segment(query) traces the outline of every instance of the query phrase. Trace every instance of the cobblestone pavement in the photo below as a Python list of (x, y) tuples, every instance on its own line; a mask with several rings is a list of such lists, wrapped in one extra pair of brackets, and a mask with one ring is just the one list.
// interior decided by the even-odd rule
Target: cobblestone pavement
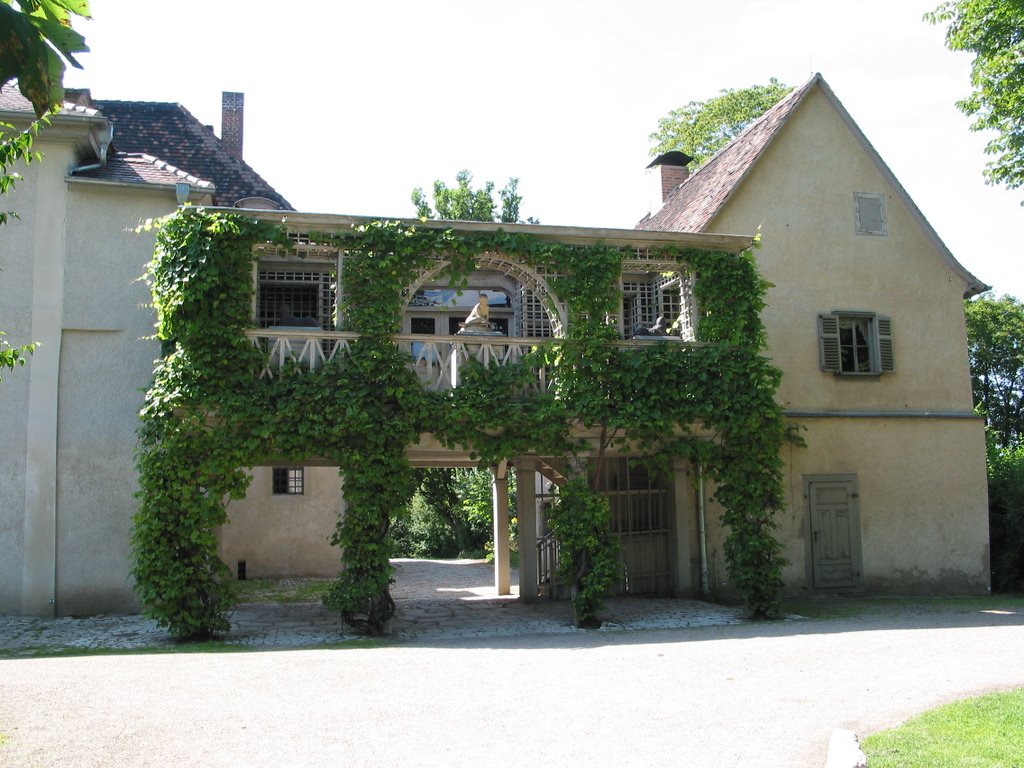
[[(392, 622), (392, 636), (399, 640), (433, 640), (575, 633), (580, 631), (572, 623), (569, 603), (565, 600), (541, 600), (532, 604), (519, 603), (515, 585), (510, 596), (496, 596), (493, 581), (493, 566), (478, 560), (433, 561), (427, 560), (396, 560), (396, 581), (392, 591), (396, 604), (396, 615)], [(171, 646), (175, 642), (150, 619), (132, 615), (45, 619), (26, 617), (0, 617), (0, 652), (29, 652), (34, 650), (125, 649)], [(231, 614), (232, 630), (223, 637), (224, 643), (242, 646), (293, 648), (317, 646), (353, 639), (358, 635), (342, 625), (339, 616), (318, 603), (240, 603)], [(633, 597), (611, 599), (604, 613), (605, 623), (598, 632), (618, 632), (645, 629), (721, 626), (742, 623), (741, 610), (692, 600)], [(513, 572), (513, 586), (518, 576)]]

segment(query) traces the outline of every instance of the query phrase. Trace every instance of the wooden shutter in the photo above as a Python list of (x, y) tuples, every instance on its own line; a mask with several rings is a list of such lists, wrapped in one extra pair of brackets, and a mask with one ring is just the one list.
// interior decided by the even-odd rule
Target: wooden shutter
[(879, 358), (879, 370), (883, 373), (891, 373), (895, 371), (892, 329), (892, 322), (889, 317), (877, 316), (875, 323), (878, 342)]
[(819, 347), (821, 370), (828, 372), (839, 373), (841, 369), (841, 363), (839, 329), (839, 317), (822, 313), (818, 318), (819, 322)]

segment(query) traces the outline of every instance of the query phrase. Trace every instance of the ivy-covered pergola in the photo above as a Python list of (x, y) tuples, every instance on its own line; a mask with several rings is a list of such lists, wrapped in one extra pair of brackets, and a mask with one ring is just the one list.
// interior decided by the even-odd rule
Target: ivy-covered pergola
[[(327, 461), (341, 469), (346, 510), (332, 536), (344, 568), (324, 600), (348, 624), (367, 633), (382, 633), (393, 613), (389, 529), (394, 513), (408, 503), (416, 486), (408, 452), (426, 434), (450, 449), (467, 452), (483, 467), (505, 466), (520, 456), (563, 456), (574, 471), (562, 487), (549, 521), (560, 545), (560, 568), (570, 586), (577, 623), (591, 626), (618, 571), (607, 502), (591, 481), (609, 449), (626, 445), (657, 468), (679, 458), (697, 461), (713, 481), (729, 534), (724, 547), (730, 576), (754, 616), (772, 615), (778, 608), (782, 561), (773, 516), (782, 502), (780, 449), (787, 430), (774, 397), (780, 374), (763, 355), (765, 336), (759, 315), (766, 287), (742, 238), (652, 233), (446, 222), (390, 221), (185, 207), (157, 223), (157, 248), (147, 273), (157, 313), (157, 333), (165, 348), (141, 414), (139, 507), (133, 539), (135, 581), (146, 611), (177, 637), (205, 638), (227, 630), (234, 583), (218, 554), (216, 529), (227, 520), (227, 501), (244, 497), (250, 467), (266, 461)], [(460, 289), (481, 264), (515, 265), (544, 278), (545, 298), (559, 318), (558, 335), (497, 366), (469, 359), (459, 370), (458, 387), (424, 387), (396, 338), (411, 290), (429, 275)], [(291, 360), (267, 376), (268, 350), (252, 341), (254, 268), (261, 247), (295, 248), (298, 241), (344, 253), (336, 321), (345, 350), (313, 366)], [(638, 261), (660, 270), (673, 265), (693, 276), (699, 316), (695, 339), (688, 343), (623, 344), (618, 321), (623, 265)], [(548, 386), (536, 387), (537, 370), (547, 371)]]

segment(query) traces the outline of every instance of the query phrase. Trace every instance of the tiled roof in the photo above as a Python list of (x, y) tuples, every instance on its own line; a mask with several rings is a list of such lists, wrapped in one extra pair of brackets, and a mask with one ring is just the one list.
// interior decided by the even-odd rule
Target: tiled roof
[(76, 174), (76, 178), (86, 178), (112, 182), (172, 185), (181, 182), (188, 182), (191, 186), (212, 191), (213, 185), (208, 181), (200, 179), (148, 154), (118, 153), (109, 156), (105, 167)]
[[(16, 82), (6, 82), (0, 89), (0, 111), (33, 113), (33, 108), (29, 100), (22, 95), (18, 89)], [(61, 114), (78, 114), (90, 116), (96, 115), (98, 111), (77, 101), (65, 100), (61, 110)], [(79, 95), (82, 91), (67, 91), (65, 95)]]
[(119, 152), (134, 154), (142, 153), (157, 157), (197, 177), (212, 181), (216, 189), (215, 198), (218, 205), (231, 206), (241, 199), (252, 197), (266, 198), (291, 211), (292, 205), (244, 162), (231, 155), (211, 130), (202, 124), (182, 106), (176, 103), (94, 100), (94, 104), (114, 126), (113, 147)]
[(738, 187), (756, 161), (807, 94), (822, 78), (816, 74), (802, 87), (794, 90), (765, 113), (676, 188), (660, 210), (647, 216), (637, 224), (637, 229), (691, 232), (703, 231)]
[[(283, 209), (292, 210), (292, 205), (245, 163), (229, 153), (210, 129), (203, 125), (182, 106), (174, 103), (122, 101), (93, 101), (87, 89), (67, 89), (66, 95), (75, 99), (65, 101), (61, 113), (106, 117), (115, 128), (108, 163), (114, 167), (79, 174), (83, 177), (128, 182), (161, 184), (194, 179), (199, 186), (212, 187), (217, 205), (231, 206), (244, 198), (261, 197), (271, 200)], [(0, 91), (0, 111), (32, 112), (31, 103), (18, 91), (16, 83), (5, 83)]]

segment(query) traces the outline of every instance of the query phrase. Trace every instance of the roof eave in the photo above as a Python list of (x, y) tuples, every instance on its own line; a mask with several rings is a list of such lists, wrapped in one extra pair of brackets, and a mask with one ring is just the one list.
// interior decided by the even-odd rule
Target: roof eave
[(755, 236), (728, 234), (671, 232), (652, 230), (618, 229), (547, 225), (411, 219), (407, 218), (360, 216), (230, 208), (214, 209), (226, 212), (243, 213), (259, 220), (278, 222), (310, 231), (330, 233), (365, 225), (379, 220), (396, 221), (406, 226), (431, 229), (449, 229), (456, 232), (473, 233), (502, 231), (529, 234), (543, 241), (583, 245), (605, 244), (610, 246), (649, 249), (669, 247), (702, 249), (739, 253), (752, 248)]

